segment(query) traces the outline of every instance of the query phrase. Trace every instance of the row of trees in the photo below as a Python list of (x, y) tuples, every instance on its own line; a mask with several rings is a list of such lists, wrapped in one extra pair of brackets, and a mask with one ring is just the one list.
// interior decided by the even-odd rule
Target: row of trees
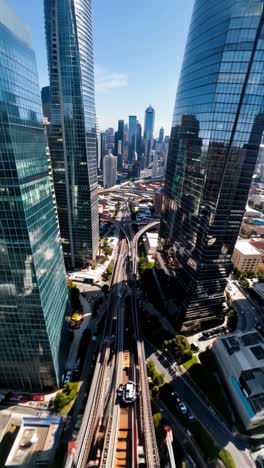
[(243, 280), (256, 278), (260, 280), (264, 280), (264, 268), (260, 266), (258, 272), (248, 271), (242, 272), (235, 268), (233, 272), (233, 276), (237, 279), (239, 280), (241, 285), (246, 288), (250, 287), (249, 283), (248, 282), (248, 286), (243, 286), (242, 283)]
[(159, 390), (160, 387), (165, 384), (165, 379), (164, 374), (158, 372), (155, 366), (154, 361), (150, 360), (147, 365), (147, 369), (148, 375), (151, 379), (150, 387), (153, 398), (154, 397), (158, 394)]
[(108, 266), (106, 270), (102, 275), (102, 279), (105, 281), (109, 281), (112, 275), (113, 271), (113, 263), (111, 262)]

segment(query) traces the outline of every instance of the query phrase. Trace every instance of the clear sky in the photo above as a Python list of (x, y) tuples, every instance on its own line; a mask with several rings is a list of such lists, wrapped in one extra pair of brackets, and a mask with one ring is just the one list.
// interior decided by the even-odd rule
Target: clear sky
[[(144, 110), (151, 104), (156, 111), (155, 132), (156, 136), (160, 127), (164, 126), (166, 134), (170, 133), (173, 109), (177, 86), (194, 0), (110, 0), (93, 0), (93, 20), (96, 90), (96, 108), (100, 130), (104, 130), (109, 127), (117, 128), (117, 119), (124, 119), (127, 123), (129, 114), (137, 115), (140, 122), (144, 124)], [(48, 82), (44, 28), (43, 0), (7, 0), (24, 22), (28, 25), (32, 32), (33, 45), (37, 58), (40, 86), (46, 86)]]

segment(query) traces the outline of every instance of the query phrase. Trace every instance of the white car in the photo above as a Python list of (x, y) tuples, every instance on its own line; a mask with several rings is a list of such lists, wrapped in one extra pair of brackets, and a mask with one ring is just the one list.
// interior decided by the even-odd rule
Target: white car
[(65, 377), (63, 384), (63, 386), (64, 386), (71, 381), (72, 375), (72, 371), (70, 370), (68, 370)]
[(179, 409), (182, 414), (186, 414), (187, 412), (187, 408), (185, 404), (181, 401), (178, 405)]
[(227, 287), (228, 290), (232, 290), (232, 285), (228, 284)]

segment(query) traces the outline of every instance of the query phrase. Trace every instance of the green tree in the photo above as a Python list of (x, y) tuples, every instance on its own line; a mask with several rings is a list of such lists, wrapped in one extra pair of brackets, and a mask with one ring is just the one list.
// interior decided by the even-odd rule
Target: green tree
[(183, 362), (187, 360), (187, 359), (191, 359), (192, 355), (192, 352), (191, 347), (186, 337), (182, 335), (177, 335), (176, 337), (171, 340), (165, 340), (163, 343), (163, 348), (169, 349), (168, 350), (174, 357), (176, 361)]
[(234, 331), (237, 327), (238, 317), (237, 313), (234, 309), (230, 309), (227, 313), (227, 326), (230, 331)]
[(245, 289), (249, 289), (250, 288), (250, 284), (248, 280), (245, 278), (240, 281), (241, 286)]

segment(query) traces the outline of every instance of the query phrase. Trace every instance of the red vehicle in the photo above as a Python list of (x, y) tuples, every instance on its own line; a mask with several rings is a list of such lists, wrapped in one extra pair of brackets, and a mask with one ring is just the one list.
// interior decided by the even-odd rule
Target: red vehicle
[(37, 395), (37, 394), (33, 396), (33, 401), (44, 401), (45, 397), (42, 395)]

